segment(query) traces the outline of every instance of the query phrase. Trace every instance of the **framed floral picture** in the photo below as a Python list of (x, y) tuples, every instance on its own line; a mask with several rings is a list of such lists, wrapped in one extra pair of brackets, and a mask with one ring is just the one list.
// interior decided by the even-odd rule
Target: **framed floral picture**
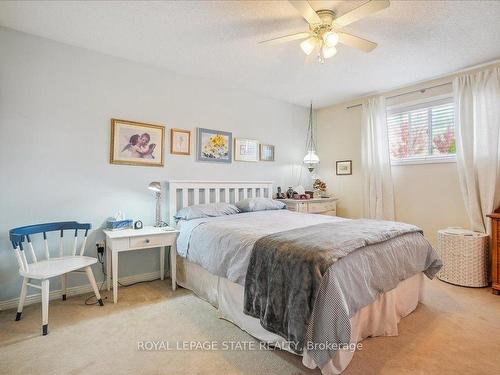
[(352, 175), (352, 160), (344, 160), (342, 161), (336, 161), (336, 175)]
[(207, 161), (225, 163), (232, 163), (232, 133), (228, 132), (201, 128), (197, 128), (197, 161)]
[(177, 129), (170, 129), (170, 153), (178, 155), (191, 155), (191, 131), (187, 130)]
[(111, 119), (110, 163), (141, 166), (155, 166), (160, 167), (164, 165), (164, 150), (165, 128), (164, 126), (117, 119)]
[(235, 141), (235, 160), (240, 161), (246, 161), (257, 162), (259, 159), (259, 142), (255, 140), (248, 139), (236, 138)]
[(274, 161), (275, 150), (275, 146), (273, 145), (264, 144), (260, 144), (260, 160), (263, 161)]

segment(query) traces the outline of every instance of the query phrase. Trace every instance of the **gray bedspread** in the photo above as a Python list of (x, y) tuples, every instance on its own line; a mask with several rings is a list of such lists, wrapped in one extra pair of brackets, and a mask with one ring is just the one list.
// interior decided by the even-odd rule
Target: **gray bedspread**
[[(258, 240), (254, 245), (246, 276), (244, 302), (244, 312), (248, 315), (258, 318), (264, 328), (285, 338), (293, 343), (298, 352), (302, 351), (306, 337), (306, 333), (323, 276), (333, 264), (355, 251), (367, 246), (379, 244), (392, 239), (409, 234), (417, 234), (421, 237), (422, 231), (416, 226), (396, 222), (368, 220), (350, 220), (319, 224), (268, 235)], [(390, 273), (377, 286), (379, 293), (393, 289), (401, 277), (407, 278), (420, 271), (424, 271), (431, 279), (440, 267), (440, 260), (428, 244), (426, 251), (425, 262), (401, 267), (402, 274)], [(339, 337), (323, 337), (334, 342), (349, 344), (350, 336), (349, 317), (356, 313), (361, 306), (350, 306), (339, 302), (337, 308), (337, 316), (345, 317)], [(364, 303), (372, 303), (374, 299), (367, 299)]]
[[(382, 291), (395, 288), (399, 282), (427, 269), (436, 258), (436, 254), (421, 233), (415, 232), (395, 237), (376, 244), (364, 246), (335, 262), (327, 269), (321, 281), (306, 332), (306, 343), (313, 342), (349, 342), (350, 323), (349, 319), (361, 308), (370, 304)], [(244, 286), (253, 248), (257, 241), (268, 235), (324, 223), (350, 223), (354, 220), (322, 215), (303, 214), (282, 210), (229, 215), (225, 217), (203, 218), (180, 223), (180, 233), (177, 246), (178, 253), (212, 273)], [(320, 367), (334, 355), (334, 349), (312, 350), (305, 348)], [(439, 260), (435, 261), (435, 268), (439, 267)]]

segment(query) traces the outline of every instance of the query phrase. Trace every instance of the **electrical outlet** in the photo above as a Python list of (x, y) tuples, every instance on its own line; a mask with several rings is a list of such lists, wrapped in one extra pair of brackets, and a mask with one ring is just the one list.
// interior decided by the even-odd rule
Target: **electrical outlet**
[(105, 246), (105, 241), (103, 240), (101, 241), (97, 241), (96, 243), (97, 253), (100, 254), (104, 254)]

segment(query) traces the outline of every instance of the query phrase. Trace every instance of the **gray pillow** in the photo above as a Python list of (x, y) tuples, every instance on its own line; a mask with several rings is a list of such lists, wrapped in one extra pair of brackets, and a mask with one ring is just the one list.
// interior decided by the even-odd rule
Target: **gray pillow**
[(249, 198), (235, 203), (236, 207), (243, 212), (251, 212), (267, 210), (277, 210), (282, 209), (287, 206), (282, 202), (268, 198)]
[(215, 217), (227, 215), (235, 214), (240, 212), (238, 208), (232, 204), (224, 203), (212, 203), (210, 204), (204, 204), (191, 206), (183, 208), (177, 212), (177, 213), (174, 217), (176, 221), (183, 220), (191, 220), (199, 218), (208, 217)]

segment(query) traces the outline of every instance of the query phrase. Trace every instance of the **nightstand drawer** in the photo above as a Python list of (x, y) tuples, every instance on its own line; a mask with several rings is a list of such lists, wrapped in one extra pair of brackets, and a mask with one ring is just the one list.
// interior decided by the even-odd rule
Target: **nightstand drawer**
[(309, 210), (307, 210), (311, 213), (319, 213), (328, 211), (332, 211), (336, 210), (336, 203), (335, 201), (332, 201), (328, 202), (321, 202), (315, 203), (313, 202), (309, 203)]
[(108, 240), (109, 242), (109, 247), (115, 250), (122, 251), (120, 250), (125, 250), (129, 248), (129, 239), (127, 238), (117, 238)]
[(175, 241), (176, 236), (167, 234), (163, 235), (156, 235), (132, 237), (130, 239), (130, 248), (137, 248), (155, 246), (168, 246)]

